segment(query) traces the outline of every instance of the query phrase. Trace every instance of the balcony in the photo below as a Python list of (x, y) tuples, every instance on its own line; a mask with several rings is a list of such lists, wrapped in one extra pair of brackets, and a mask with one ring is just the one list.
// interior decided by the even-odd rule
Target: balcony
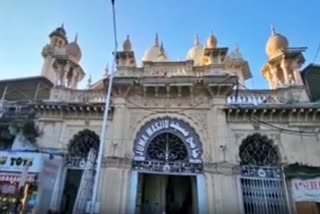
[(239, 91), (234, 90), (232, 94), (227, 97), (226, 103), (230, 105), (250, 105), (273, 104), (285, 104), (298, 103), (309, 102), (309, 99), (305, 90), (304, 86), (293, 86), (285, 88), (281, 88), (274, 90), (237, 90)]
[(104, 94), (102, 90), (77, 90), (60, 87), (56, 87), (51, 89), (50, 96), (50, 101), (61, 101), (72, 102), (93, 103), (101, 103), (105, 102), (105, 92)]

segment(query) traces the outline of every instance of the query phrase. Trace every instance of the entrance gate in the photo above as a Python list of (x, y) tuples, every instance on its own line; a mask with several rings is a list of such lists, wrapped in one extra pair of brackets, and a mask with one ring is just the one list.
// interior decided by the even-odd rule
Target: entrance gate
[(133, 171), (137, 172), (137, 184), (131, 198), (135, 201), (134, 207), (130, 207), (129, 213), (137, 213), (141, 214), (148, 213), (160, 213), (165, 212), (169, 214), (173, 213), (177, 214), (182, 213), (205, 213), (206, 207), (205, 202), (205, 185), (201, 178), (203, 171), (202, 152), (202, 146), (199, 137), (193, 128), (187, 123), (178, 119), (167, 117), (152, 120), (145, 124), (138, 133), (134, 142), (132, 166)]
[(285, 214), (289, 213), (287, 199), (285, 191), (284, 180), (282, 174), (281, 168), (277, 167), (270, 167), (248, 166), (241, 166), (241, 185), (243, 198), (244, 210), (246, 214)]
[(285, 214), (289, 213), (289, 209), (286, 192), (285, 181), (280, 165), (280, 159), (277, 148), (273, 144), (272, 140), (268, 139), (267, 136), (263, 136), (258, 133), (249, 136), (243, 140), (239, 150), (239, 154), (241, 161), (241, 175), (240, 180), (242, 192), (243, 205), (245, 214)]

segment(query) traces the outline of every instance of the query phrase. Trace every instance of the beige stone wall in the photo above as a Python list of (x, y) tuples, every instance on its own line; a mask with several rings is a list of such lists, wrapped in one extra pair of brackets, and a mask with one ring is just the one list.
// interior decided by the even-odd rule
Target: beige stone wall
[[(123, 98), (117, 98), (113, 100), (114, 108), (113, 120), (109, 124), (106, 139), (105, 156), (113, 156), (128, 160), (132, 158), (133, 141), (137, 133), (144, 124), (152, 119), (167, 116), (183, 120), (196, 130), (203, 146), (203, 159), (205, 163), (205, 174), (208, 191), (208, 213), (235, 213), (242, 209), (242, 204), (239, 183), (239, 173), (233, 171), (233, 168), (239, 165), (238, 149), (243, 139), (256, 132), (267, 135), (278, 146), (281, 156), (282, 162), (287, 163), (300, 162), (311, 165), (320, 165), (320, 155), (319, 138), (312, 136), (293, 135), (261, 126), (259, 130), (255, 130), (253, 124), (246, 122), (228, 122), (223, 108), (225, 100), (224, 98), (205, 99), (195, 102), (190, 99), (183, 101), (176, 99), (153, 101), (145, 100), (141, 97), (134, 104)], [(72, 136), (87, 127), (100, 135), (102, 119), (94, 119), (79, 117), (65, 119), (58, 116), (47, 115), (39, 118), (38, 123), (44, 134), (38, 141), (41, 146), (61, 149), (65, 149)], [(101, 203), (101, 212), (112, 211), (112, 213), (125, 213), (127, 206), (130, 162), (120, 165), (116, 163), (103, 169), (99, 195)], [(275, 124), (280, 127), (291, 129), (290, 124)], [(301, 122), (300, 126), (305, 125)]]
[[(89, 129), (93, 131), (99, 136), (101, 132), (101, 128), (102, 120), (92, 120), (91, 119), (89, 123), (82, 119), (65, 119), (65, 120), (58, 118), (42, 118), (38, 119), (38, 125), (40, 129), (43, 133), (41, 137), (38, 138), (37, 142), (41, 147), (48, 148), (62, 149), (62, 150), (66, 149), (69, 142), (73, 137), (77, 133), (85, 129)], [(113, 129), (113, 124), (111, 121), (109, 124), (109, 128), (107, 132), (106, 140), (110, 141), (112, 138)], [(107, 150), (112, 151), (111, 148)]]
[[(316, 166), (320, 166), (320, 149), (319, 145), (320, 141), (316, 134), (308, 136), (306, 136), (303, 134), (293, 134), (285, 133), (281, 131), (268, 128), (261, 126), (259, 130), (255, 130), (252, 124), (248, 123), (234, 123), (228, 125), (231, 132), (231, 139), (234, 138), (228, 144), (228, 152), (231, 157), (235, 157), (236, 161), (239, 161), (238, 153), (238, 149), (243, 139), (249, 135), (257, 132), (268, 136), (278, 148), (280, 153), (282, 163), (293, 163), (297, 162), (309, 165)], [(274, 125), (280, 127), (288, 129), (294, 129), (287, 124), (278, 124), (274, 123)]]
[(129, 175), (129, 169), (109, 168), (102, 169), (102, 173), (99, 191), (99, 197), (98, 199), (101, 203), (100, 207), (101, 213), (112, 213), (119, 214), (126, 213), (127, 207), (127, 198)]

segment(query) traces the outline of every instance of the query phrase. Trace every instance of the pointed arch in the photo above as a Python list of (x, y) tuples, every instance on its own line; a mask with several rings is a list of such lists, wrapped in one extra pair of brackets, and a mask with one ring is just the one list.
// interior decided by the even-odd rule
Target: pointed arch
[(99, 136), (93, 131), (92, 131), (88, 129), (84, 129), (73, 136), (73, 138), (69, 141), (68, 148), (68, 155), (69, 157), (78, 158), (85, 158), (87, 157), (90, 150), (92, 147), (95, 151), (99, 151), (100, 140)]
[(239, 148), (239, 152), (240, 162), (241, 165), (246, 165), (267, 166), (275, 166), (280, 164), (280, 157), (278, 149), (273, 143), (274, 142), (265, 135), (262, 135), (258, 133), (253, 133), (255, 134), (250, 135), (242, 141), (242, 143)]

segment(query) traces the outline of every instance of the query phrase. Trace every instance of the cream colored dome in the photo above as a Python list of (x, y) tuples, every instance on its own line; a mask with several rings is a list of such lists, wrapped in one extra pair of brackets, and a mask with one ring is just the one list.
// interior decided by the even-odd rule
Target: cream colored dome
[(186, 57), (188, 61), (189, 60), (193, 60), (194, 61), (194, 65), (199, 65), (201, 64), (201, 60), (203, 53), (203, 47), (200, 43), (199, 40), (198, 35), (196, 35), (194, 43), (194, 46), (191, 48), (189, 50)]
[(123, 51), (131, 51), (132, 49), (132, 47), (129, 35), (127, 35), (127, 37), (125, 41), (123, 43)]
[(160, 47), (159, 45), (158, 34), (156, 34), (155, 39), (154, 45), (149, 49), (144, 52), (144, 57), (143, 55), (142, 61), (150, 61), (157, 62), (164, 61), (168, 61), (168, 56), (163, 46), (163, 44), (162, 43)]
[(215, 36), (214, 36), (212, 32), (211, 34), (207, 40), (206, 44), (206, 48), (216, 48), (217, 46), (217, 40)]
[(275, 30), (272, 26), (271, 33), (271, 35), (268, 40), (266, 46), (266, 53), (268, 56), (270, 58), (277, 54), (278, 53), (283, 49), (284, 49), (288, 48), (289, 44), (287, 38), (280, 34), (275, 32)]
[(66, 52), (70, 59), (76, 63), (79, 63), (80, 59), (81, 61), (81, 57), (82, 55), (81, 50), (77, 42), (77, 34), (74, 41), (74, 42), (69, 43), (66, 47)]

